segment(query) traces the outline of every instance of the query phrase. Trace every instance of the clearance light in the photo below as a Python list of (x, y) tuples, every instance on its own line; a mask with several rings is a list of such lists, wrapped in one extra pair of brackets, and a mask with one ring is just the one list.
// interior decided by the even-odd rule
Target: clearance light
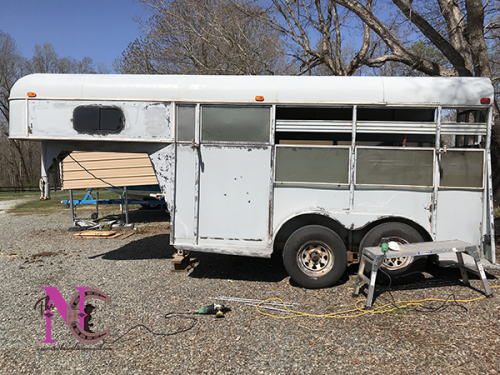
[(27, 95), (29, 97), (36, 97), (36, 93), (34, 92), (28, 92)]
[(491, 102), (490, 98), (481, 98), (480, 101), (481, 104), (490, 104), (490, 100)]
[(256, 96), (255, 99), (257, 101), (264, 101), (264, 96)]

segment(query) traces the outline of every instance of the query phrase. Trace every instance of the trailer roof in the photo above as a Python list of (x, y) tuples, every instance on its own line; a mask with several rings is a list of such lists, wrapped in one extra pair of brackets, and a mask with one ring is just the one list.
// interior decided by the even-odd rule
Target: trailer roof
[(493, 99), (493, 88), (488, 78), (456, 77), (380, 77), (296, 76), (197, 76), (175, 75), (117, 75), (34, 74), (26, 76), (17, 81), (11, 91), (11, 100), (27, 98), (27, 92), (36, 92), (36, 99), (117, 100), (185, 101), (196, 102), (236, 102), (255, 103), (255, 96), (264, 96), (264, 103), (280, 104), (295, 103), (314, 104), (342, 103), (359, 104), (417, 105), (468, 106), (480, 105), (480, 98)]

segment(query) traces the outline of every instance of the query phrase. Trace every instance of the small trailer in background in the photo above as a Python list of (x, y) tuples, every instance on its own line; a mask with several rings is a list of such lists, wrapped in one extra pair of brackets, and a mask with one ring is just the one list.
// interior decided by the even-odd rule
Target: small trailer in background
[[(460, 240), (479, 248), (481, 257), (495, 263), (490, 143), (492, 118), (493, 87), (487, 78), (329, 77), (237, 76), (54, 75), (32, 75), (20, 79), (10, 92), (10, 138), (42, 141), (42, 177), (47, 184), (47, 169), (73, 151), (147, 153), (171, 216), (170, 244), (182, 251), (199, 251), (269, 258), (274, 251), (283, 252), (284, 265), (291, 277), (302, 286), (313, 288), (330, 286), (340, 278), (349, 263), (359, 262), (360, 249), (379, 245), (383, 237), (402, 244), (429, 241)], [(427, 257), (400, 257), (388, 259), (382, 266), (391, 277), (404, 279), (423, 269)]]

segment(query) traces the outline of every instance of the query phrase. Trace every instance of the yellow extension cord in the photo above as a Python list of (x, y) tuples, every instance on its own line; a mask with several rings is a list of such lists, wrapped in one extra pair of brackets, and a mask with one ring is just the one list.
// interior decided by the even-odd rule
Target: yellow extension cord
[[(466, 300), (432, 298), (428, 298), (420, 300), (408, 301), (400, 301), (383, 305), (369, 310), (365, 310), (357, 305), (367, 300), (363, 299), (356, 301), (353, 309), (347, 310), (326, 314), (311, 314), (292, 310), (288, 308), (283, 300), (279, 298), (271, 298), (264, 300), (257, 304), (256, 308), (259, 314), (279, 319), (287, 319), (301, 317), (341, 318), (354, 318), (369, 314), (382, 314), (411, 306), (419, 306), (424, 307), (423, 302), (431, 301), (444, 302), (452, 302), (465, 303), (477, 301), (486, 298), (486, 296), (482, 296), (477, 298)], [(284, 316), (280, 316), (264, 312), (259, 309), (259, 306), (269, 301), (280, 301), (286, 310), (295, 315)], [(343, 315), (358, 311), (359, 313), (352, 315)], [(500, 288), (500, 284), (499, 286), (491, 286), (490, 289)], [(386, 308), (389, 306), (394, 306), (391, 308)]]

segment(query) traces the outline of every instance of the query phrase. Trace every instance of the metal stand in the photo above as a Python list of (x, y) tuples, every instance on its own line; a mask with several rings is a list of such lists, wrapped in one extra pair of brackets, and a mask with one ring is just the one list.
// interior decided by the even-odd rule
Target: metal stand
[[(365, 308), (371, 310), (373, 299), (376, 279), (379, 268), (386, 259), (391, 259), (403, 257), (413, 257), (433, 255), (444, 253), (452, 252), (456, 253), (463, 283), (468, 286), (470, 286), (467, 272), (472, 272), (482, 279), (486, 297), (490, 297), (492, 294), (484, 269), (480, 261), (478, 247), (458, 240), (446, 241), (429, 242), (403, 245), (402, 251), (389, 251), (384, 254), (379, 247), (369, 247), (362, 250), (362, 255), (354, 288), (353, 297), (357, 297), (361, 286), (361, 282), (368, 284), (368, 293)], [(473, 257), (476, 265), (476, 269), (469, 268), (464, 265), (463, 256), (464, 252)], [(364, 271), (366, 263), (372, 264), (370, 278), (364, 275)]]
[(69, 191), (69, 195), (71, 216), (71, 226), (74, 227), (75, 227), (75, 214), (73, 196), (73, 191), (71, 188)]

